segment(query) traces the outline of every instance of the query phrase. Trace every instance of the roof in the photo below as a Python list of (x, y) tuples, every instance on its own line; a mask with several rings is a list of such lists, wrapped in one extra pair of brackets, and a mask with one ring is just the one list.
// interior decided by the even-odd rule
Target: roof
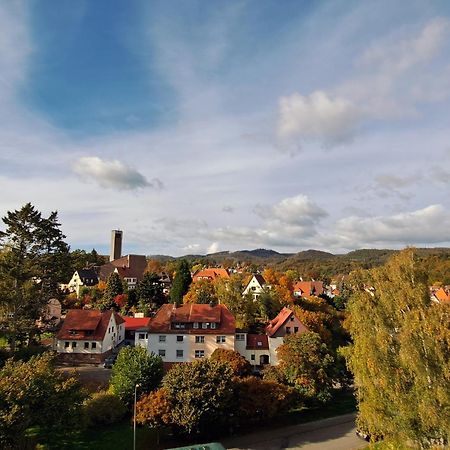
[(124, 323), (123, 318), (117, 313), (110, 310), (103, 312), (96, 310), (69, 310), (63, 323), (61, 328), (57, 334), (57, 339), (62, 340), (103, 340), (112, 314), (114, 314), (115, 321), (117, 325)]
[(105, 281), (106, 281), (110, 274), (115, 271), (117, 267), (119, 275), (122, 278), (137, 278), (139, 282), (142, 278), (147, 266), (147, 261), (145, 255), (127, 255), (109, 262), (105, 264), (100, 267), (100, 278)]
[(318, 295), (316, 296), (323, 294), (323, 283), (320, 281), (297, 281), (293, 286), (293, 291), (296, 292), (301, 292), (305, 294), (306, 296), (313, 295)]
[(435, 292), (434, 293), (435, 297), (441, 302), (448, 302), (450, 301), (450, 297), (442, 287)]
[(96, 271), (94, 269), (90, 268), (86, 268), (82, 269), (78, 269), (77, 272), (79, 276), (82, 280), (87, 279), (91, 279), (98, 280), (98, 276)]
[[(150, 333), (161, 333), (159, 332), (178, 334), (216, 334), (219, 332), (227, 334), (234, 334), (235, 330), (235, 319), (228, 309), (223, 305), (212, 306), (204, 304), (187, 304), (177, 307), (172, 304), (163, 304), (151, 321), (148, 328)], [(216, 329), (194, 329), (190, 328), (184, 329), (171, 329), (171, 323), (195, 323), (193, 322), (204, 323), (206, 322), (219, 324)]]
[(247, 342), (246, 349), (255, 349), (268, 350), (269, 348), (268, 337), (267, 335), (255, 334), (248, 334), (247, 337)]
[(271, 338), (278, 330), (289, 318), (293, 314), (301, 324), (305, 330), (309, 329), (303, 324), (301, 322), (295, 315), (293, 311), (286, 307), (284, 307), (274, 319), (270, 321), (266, 328), (266, 334)]
[(215, 280), (217, 278), (230, 278), (229, 274), (227, 270), (222, 268), (206, 268), (208, 269), (198, 270), (193, 276), (193, 280), (194, 282), (200, 279), (206, 278), (211, 280)]
[(151, 319), (148, 317), (139, 318), (133, 317), (124, 317), (125, 327), (126, 330), (136, 330), (142, 328), (147, 328)]
[(252, 278), (254, 277), (262, 287), (264, 285), (266, 284), (266, 280), (264, 278), (261, 274), (254, 274)]

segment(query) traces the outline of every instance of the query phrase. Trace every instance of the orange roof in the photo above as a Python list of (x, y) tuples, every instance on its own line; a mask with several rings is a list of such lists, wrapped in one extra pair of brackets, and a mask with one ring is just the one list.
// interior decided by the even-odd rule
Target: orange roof
[(450, 302), (450, 298), (443, 288), (439, 288), (434, 294), (437, 299), (441, 302)]
[[(296, 317), (294, 313), (289, 308), (285, 307), (284, 307), (275, 318), (270, 321), (265, 330), (267, 335), (271, 338), (278, 330), (288, 319), (293, 313), (295, 317)], [(306, 326), (305, 325), (305, 329), (308, 330)]]
[[(215, 334), (219, 333), (234, 334), (235, 330), (235, 319), (228, 309), (223, 305), (212, 306), (204, 304), (187, 304), (177, 307), (172, 304), (164, 304), (157, 312), (153, 319), (151, 320), (148, 328), (150, 333), (158, 333), (162, 332), (166, 333), (183, 334)], [(181, 323), (190, 324), (195, 322), (202, 323), (208, 322), (218, 324), (216, 329), (205, 329), (201, 328), (195, 329), (191, 328), (179, 329), (172, 329), (172, 323)]]
[(141, 318), (131, 317), (124, 317), (125, 323), (125, 329), (128, 330), (135, 330), (148, 327), (150, 320), (150, 318), (146, 317)]
[(318, 296), (322, 294), (323, 294), (323, 283), (320, 281), (297, 281), (293, 286), (293, 292), (300, 292), (306, 296), (314, 295)]
[(199, 280), (200, 279), (207, 279), (214, 280), (217, 278), (230, 278), (229, 274), (227, 270), (222, 268), (206, 268), (208, 269), (198, 270), (193, 276), (193, 280), (194, 282)]

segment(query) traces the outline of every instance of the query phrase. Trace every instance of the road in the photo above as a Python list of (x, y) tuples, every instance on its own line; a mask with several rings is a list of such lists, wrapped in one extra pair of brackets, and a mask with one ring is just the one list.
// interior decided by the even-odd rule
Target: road
[(259, 432), (239, 437), (227, 439), (221, 443), (229, 450), (285, 450), (289, 449), (316, 450), (354, 450), (366, 447), (368, 444), (355, 435), (355, 427), (354, 423), (355, 415), (354, 413), (330, 418), (314, 422), (291, 426), (268, 431)]

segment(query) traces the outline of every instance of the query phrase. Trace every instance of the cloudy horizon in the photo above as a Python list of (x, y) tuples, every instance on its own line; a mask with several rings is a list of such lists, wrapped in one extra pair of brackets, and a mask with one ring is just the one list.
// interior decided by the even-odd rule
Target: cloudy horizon
[(29, 202), (45, 214), (57, 210), (70, 247), (107, 253), (111, 229), (124, 230), (124, 253), (183, 255), (261, 248), (293, 253), (310, 248), (338, 253), (360, 248), (400, 248), (410, 245), (427, 247), (450, 246), (450, 135), (450, 5), (444, 1), (332, 1), (316, 2), (243, 0), (220, 3), (202, 1), (106, 2), (45, 1), (9, 1), (0, 4), (0, 158), (1, 216)]

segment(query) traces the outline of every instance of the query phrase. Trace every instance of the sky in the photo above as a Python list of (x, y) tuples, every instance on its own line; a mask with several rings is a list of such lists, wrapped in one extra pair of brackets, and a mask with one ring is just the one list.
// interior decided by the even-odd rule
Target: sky
[(360, 248), (400, 248), (410, 245), (425, 247), (450, 246), (450, 4), (447, 0), (309, 1), (292, 0), (200, 1), (40, 0), (0, 2), (0, 217), (30, 202), (45, 215), (57, 209), (62, 229), (71, 247), (108, 253), (111, 229), (124, 230), (123, 253), (181, 255), (243, 249), (268, 248), (283, 252), (296, 252), (312, 248), (338, 253)]

